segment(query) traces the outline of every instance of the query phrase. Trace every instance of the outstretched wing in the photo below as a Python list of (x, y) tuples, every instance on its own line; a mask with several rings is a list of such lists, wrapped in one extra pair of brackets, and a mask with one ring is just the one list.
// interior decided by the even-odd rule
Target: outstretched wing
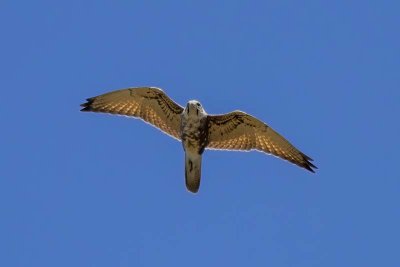
[(314, 172), (313, 168), (318, 168), (311, 163), (312, 159), (298, 150), (284, 138), (263, 122), (252, 116), (241, 111), (235, 111), (230, 113), (221, 115), (209, 115), (209, 129), (208, 144), (206, 148), (212, 149), (233, 150), (239, 150), (243, 151), (256, 150), (276, 156), (289, 161), (312, 172)]
[(83, 107), (82, 111), (100, 112), (123, 115), (139, 118), (146, 122), (147, 122), (158, 128), (167, 134), (179, 140), (180, 140), (180, 126), (181, 120), (180, 115), (184, 109), (167, 96), (161, 89), (153, 87), (139, 87), (137, 88), (129, 88), (115, 91), (87, 99), (87, 102), (81, 105)]

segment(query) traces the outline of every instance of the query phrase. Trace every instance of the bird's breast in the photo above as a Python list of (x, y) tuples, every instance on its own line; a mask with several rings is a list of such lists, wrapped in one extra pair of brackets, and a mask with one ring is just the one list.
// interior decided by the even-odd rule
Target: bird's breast
[(206, 145), (207, 135), (207, 127), (205, 119), (191, 118), (182, 118), (181, 130), (181, 134), (182, 144), (185, 151), (193, 152), (201, 154), (203, 152)]

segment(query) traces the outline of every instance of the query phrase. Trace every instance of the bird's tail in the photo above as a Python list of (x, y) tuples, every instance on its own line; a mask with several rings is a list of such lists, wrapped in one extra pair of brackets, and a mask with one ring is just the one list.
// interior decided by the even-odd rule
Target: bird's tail
[(201, 167), (202, 155), (198, 154), (195, 154), (185, 153), (185, 177), (186, 185), (187, 189), (191, 192), (194, 193), (198, 192), (200, 184), (201, 174)]

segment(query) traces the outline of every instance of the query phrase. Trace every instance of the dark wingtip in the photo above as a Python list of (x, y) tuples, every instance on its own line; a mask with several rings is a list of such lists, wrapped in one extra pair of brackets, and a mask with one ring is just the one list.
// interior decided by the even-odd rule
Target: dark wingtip
[(94, 103), (94, 98), (88, 98), (86, 103), (81, 104), (80, 106), (83, 107), (80, 111), (84, 112), (88, 112), (93, 110), (92, 105), (93, 101)]
[[(315, 171), (316, 170), (312, 169), (311, 165), (305, 165), (307, 164), (303, 165), (304, 168), (313, 173), (315, 173)], [(316, 168), (315, 166), (314, 168)]]
[(306, 155), (305, 154), (301, 154), (303, 155), (304, 163), (302, 166), (304, 168), (313, 173), (315, 173), (315, 170), (313, 169), (318, 169), (318, 167), (317, 167), (312, 163), (310, 162), (314, 160), (312, 159)]

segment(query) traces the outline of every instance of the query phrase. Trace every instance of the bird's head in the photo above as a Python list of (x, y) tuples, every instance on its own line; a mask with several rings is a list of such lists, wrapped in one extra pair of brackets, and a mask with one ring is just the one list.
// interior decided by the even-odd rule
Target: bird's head
[(199, 101), (195, 100), (190, 100), (187, 104), (185, 110), (183, 111), (189, 115), (195, 114), (197, 116), (205, 116), (206, 114), (206, 113)]

